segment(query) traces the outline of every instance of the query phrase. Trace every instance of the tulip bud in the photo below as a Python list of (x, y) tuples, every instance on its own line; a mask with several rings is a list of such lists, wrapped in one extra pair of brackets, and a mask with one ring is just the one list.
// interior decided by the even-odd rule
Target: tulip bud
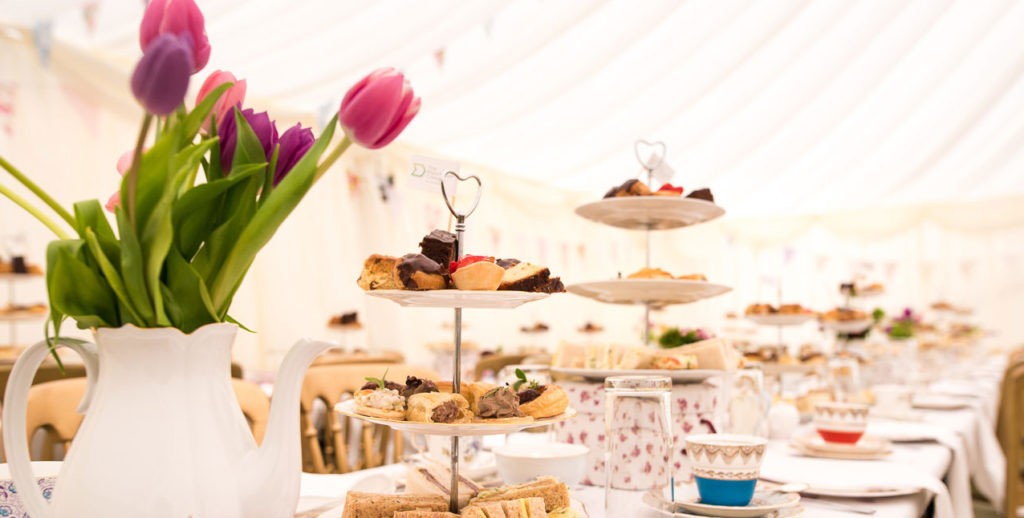
[(203, 124), (203, 128), (209, 131), (213, 125), (211, 119), (215, 118), (218, 124), (233, 112), (233, 108), (241, 105), (244, 101), (247, 85), (245, 80), (237, 80), (231, 72), (217, 70), (209, 75), (200, 88), (195, 101), (197, 105), (213, 90), (224, 83), (234, 83), (221, 96), (215, 103), (210, 115)]
[(104, 207), (108, 212), (115, 213), (117, 207), (120, 206), (121, 201), (120, 196), (120, 190), (116, 190), (110, 197)]
[(155, 115), (164, 116), (174, 111), (183, 101), (188, 88), (192, 65), (192, 60), (187, 44), (179, 38), (171, 35), (161, 35), (150, 43), (136, 67), (131, 79), (131, 86), (133, 94), (146, 110)]
[(401, 73), (392, 68), (382, 68), (373, 72), (354, 85), (346, 94), (339, 109), (339, 122), (346, 133), (354, 142), (371, 149), (376, 149), (387, 145), (398, 136), (418, 113), (420, 106), (420, 99), (416, 97), (409, 83)]
[(195, 73), (205, 67), (209, 59), (211, 48), (205, 30), (205, 24), (203, 15), (193, 0), (152, 0), (146, 8), (140, 28), (140, 47), (144, 52), (151, 42), (161, 35), (168, 34), (179, 36), (188, 44), (192, 61), (191, 73)]
[[(246, 109), (241, 111), (242, 115), (254, 132), (261, 144), (268, 161), (272, 155), (279, 138), (275, 123), (269, 119), (267, 112), (254, 113), (254, 109)], [(218, 129), (221, 145), (221, 166), (223, 171), (230, 171), (237, 144), (237, 128), (233, 110), (225, 116)]]
[(311, 128), (302, 128), (300, 124), (296, 124), (281, 135), (279, 142), (279, 151), (272, 185), (277, 186), (280, 182), (303, 157), (314, 144), (315, 138)]

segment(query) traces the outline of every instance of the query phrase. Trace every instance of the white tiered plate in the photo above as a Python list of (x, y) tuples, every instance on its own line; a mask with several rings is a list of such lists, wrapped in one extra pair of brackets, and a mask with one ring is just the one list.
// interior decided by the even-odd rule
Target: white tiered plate
[(812, 313), (804, 314), (775, 314), (753, 315), (747, 315), (746, 318), (760, 325), (769, 326), (798, 326), (816, 318), (816, 315)]
[(505, 309), (517, 307), (525, 303), (546, 298), (550, 294), (542, 293), (515, 291), (480, 291), (446, 289), (440, 290), (413, 291), (409, 290), (374, 290), (366, 291), (367, 295), (388, 299), (406, 307), (470, 308), (493, 309)]
[(822, 321), (823, 326), (838, 333), (849, 334), (861, 333), (870, 328), (874, 321), (870, 319), (861, 319), (859, 320), (837, 321)]
[(624, 304), (650, 303), (660, 305), (689, 303), (719, 295), (731, 291), (730, 287), (703, 281), (675, 279), (615, 279), (604, 281), (597, 281), (574, 284), (567, 287), (568, 292), (607, 303)]
[(589, 220), (624, 229), (645, 229), (662, 230), (684, 227), (712, 220), (724, 214), (724, 209), (711, 202), (683, 197), (647, 196), (609, 198), (582, 205), (575, 210), (577, 214)]
[(800, 515), (802, 511), (800, 504), (800, 495), (796, 493), (782, 493), (773, 491), (759, 490), (754, 493), (751, 503), (746, 506), (719, 506), (700, 503), (699, 496), (682, 496), (677, 494), (674, 502), (670, 501), (671, 496), (667, 494), (669, 487), (661, 490), (651, 490), (644, 494), (643, 502), (657, 511), (676, 518), (685, 517), (756, 518), (770, 516), (787, 517)]
[(666, 376), (677, 382), (697, 382), (726, 373), (721, 370), (697, 369), (664, 370), (656, 369), (596, 369), (552, 367), (550, 372), (570, 376), (579, 376), (591, 381), (604, 381), (607, 377), (618, 376)]
[(549, 418), (539, 419), (527, 422), (497, 422), (491, 423), (485, 422), (455, 423), (450, 424), (442, 423), (429, 423), (386, 419), (366, 416), (356, 413), (354, 400), (350, 399), (339, 403), (334, 407), (335, 411), (346, 416), (377, 424), (384, 425), (396, 430), (412, 433), (445, 436), (476, 436), (508, 434), (526, 429), (544, 426), (574, 418), (577, 412), (571, 406), (561, 415)]

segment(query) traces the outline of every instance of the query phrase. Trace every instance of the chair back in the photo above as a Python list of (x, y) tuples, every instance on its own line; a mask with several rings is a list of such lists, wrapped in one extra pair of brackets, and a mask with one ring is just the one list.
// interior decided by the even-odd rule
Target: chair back
[[(32, 385), (28, 395), (26, 420), (27, 434), (31, 442), (36, 430), (43, 429), (44, 435), (39, 453), (33, 456), (33, 460), (57, 460), (57, 445), (62, 446), (65, 456), (84, 418), (77, 410), (87, 388), (87, 377), (75, 377)], [(257, 443), (261, 442), (265, 431), (269, 414), (269, 398), (257, 385), (237, 379), (232, 379), (232, 385), (240, 404), (242, 411), (250, 425)]]
[(406, 360), (402, 353), (395, 351), (385, 351), (370, 353), (354, 353), (334, 352), (328, 351), (316, 358), (312, 365), (316, 366), (321, 365), (346, 364), (379, 364), (383, 363), (394, 364), (402, 363)]
[[(430, 369), (391, 363), (358, 363), (354, 364), (316, 364), (308, 369), (303, 384), (300, 402), (300, 423), (302, 431), (303, 471), (314, 473), (341, 473), (383, 465), (386, 461), (391, 429), (363, 422), (358, 458), (350, 460), (348, 448), (350, 442), (351, 422), (333, 411), (334, 405), (348, 398), (365, 384), (365, 377), (381, 377), (387, 370), (387, 379), (401, 383), (409, 376), (437, 380), (438, 374)], [(321, 448), (320, 431), (315, 423), (314, 405), (319, 399), (326, 408), (323, 418), (323, 443)], [(400, 433), (393, 433), (393, 460), (397, 461), (402, 455), (402, 439)]]
[(1001, 432), (1000, 437), (1006, 458), (1006, 507), (1008, 516), (1013, 515), (1013, 511), (1024, 505), (1024, 364), (1016, 364), (1008, 369), (1007, 374), (1004, 379), (1000, 412)]
[(474, 369), (475, 379), (479, 380), (489, 371), (496, 375), (503, 368), (509, 365), (521, 364), (528, 355), (524, 354), (520, 354), (502, 355), (496, 354), (480, 358), (476, 364)]

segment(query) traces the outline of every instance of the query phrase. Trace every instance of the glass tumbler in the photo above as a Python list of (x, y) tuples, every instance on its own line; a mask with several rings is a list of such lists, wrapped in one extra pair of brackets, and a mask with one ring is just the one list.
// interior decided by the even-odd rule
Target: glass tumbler
[(673, 471), (673, 441), (671, 407), (671, 378), (664, 376), (618, 376), (606, 378), (605, 383), (605, 516), (634, 516), (641, 501), (643, 492), (651, 490), (663, 491), (672, 485)]

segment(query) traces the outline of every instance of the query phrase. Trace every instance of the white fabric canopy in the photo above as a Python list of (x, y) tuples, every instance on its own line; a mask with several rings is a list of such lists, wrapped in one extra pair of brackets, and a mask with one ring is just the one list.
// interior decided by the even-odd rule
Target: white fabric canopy
[[(433, 152), (488, 165), (506, 172), (579, 190), (600, 191), (638, 171), (631, 147), (637, 137), (665, 140), (678, 182), (690, 189), (707, 184), (736, 216), (820, 212), (842, 208), (984, 198), (1024, 192), (1024, 175), (1019, 174), (1024, 146), (1024, 38), (1024, 4), (1010, 0), (836, 2), (707, 0), (689, 1), (477, 1), (198, 0), (206, 14), (213, 52), (209, 69), (226, 68), (249, 80), (250, 98), (312, 118), (334, 109), (347, 86), (376, 66), (393, 65), (405, 70), (422, 96), (424, 108), (403, 139)], [(0, 0), (0, 23), (25, 27), (53, 18), (54, 37), (127, 75), (139, 53), (136, 32), (143, 1)], [(80, 6), (97, 3), (94, 30), (88, 30)]]

